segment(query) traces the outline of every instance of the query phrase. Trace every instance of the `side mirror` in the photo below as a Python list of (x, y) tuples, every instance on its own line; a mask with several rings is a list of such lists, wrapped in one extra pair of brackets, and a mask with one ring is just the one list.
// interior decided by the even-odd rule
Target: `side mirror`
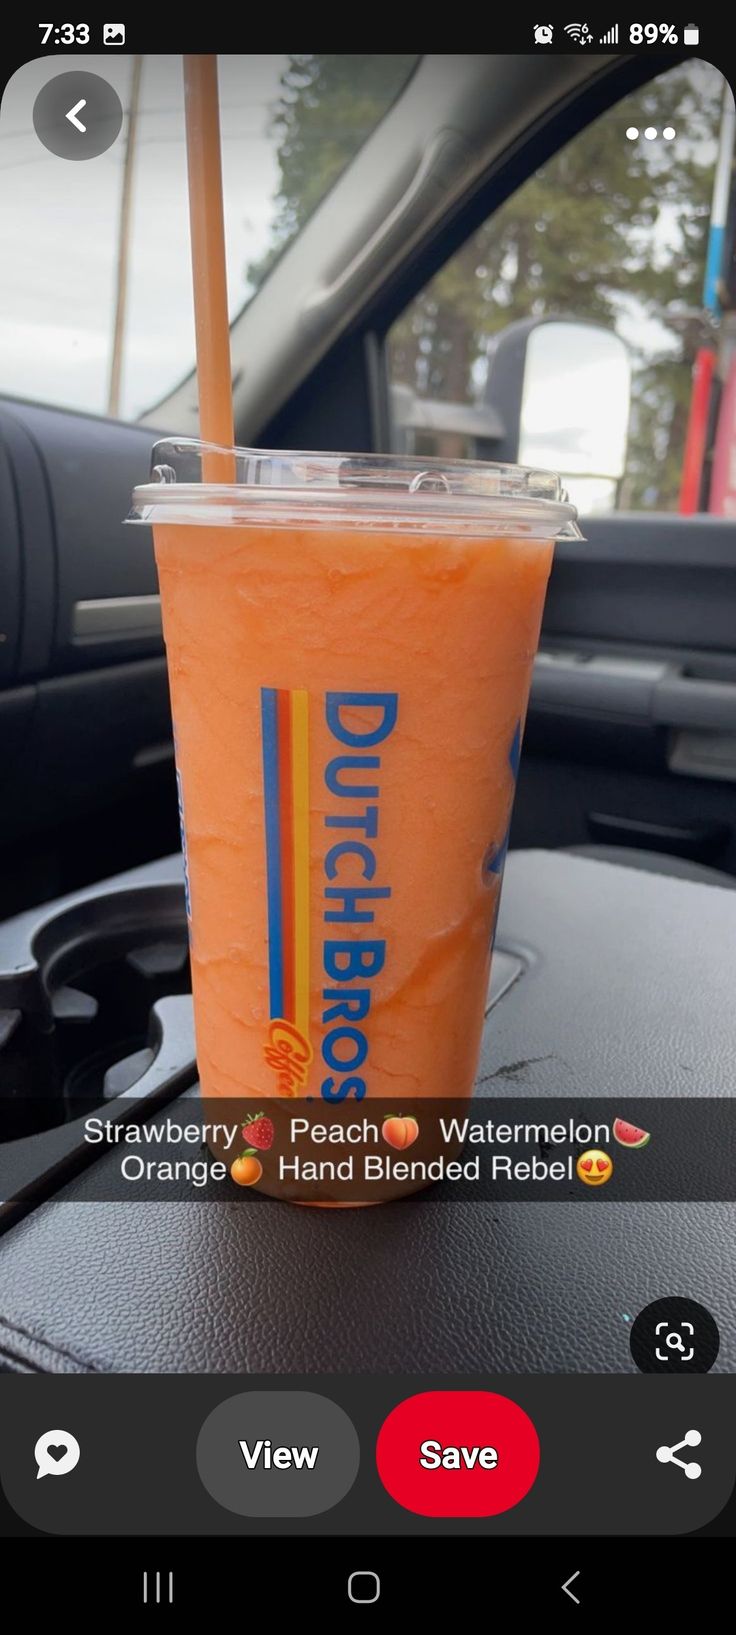
[(516, 322), (500, 334), (490, 359), (484, 406), (502, 420), (505, 433), (494, 449), (493, 458), (559, 471), (572, 500), (582, 512), (608, 511), (615, 507), (618, 485), (625, 471), (631, 395), (631, 369), (628, 347), (615, 333), (596, 324), (577, 320), (545, 319)]
[(392, 446), (397, 453), (505, 461), (559, 472), (572, 500), (584, 514), (615, 509), (619, 481), (624, 476), (630, 407), (631, 366), (627, 346), (615, 333), (597, 324), (569, 319), (531, 319), (512, 324), (497, 337), (490, 354), (487, 384), (482, 401), (475, 405), (423, 398), (403, 384), (390, 387)]

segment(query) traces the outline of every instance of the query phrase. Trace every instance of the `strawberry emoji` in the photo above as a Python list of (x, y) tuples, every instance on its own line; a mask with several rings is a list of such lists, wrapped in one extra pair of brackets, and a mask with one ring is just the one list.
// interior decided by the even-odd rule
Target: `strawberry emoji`
[(261, 1113), (254, 1115), (249, 1115), (243, 1127), (242, 1132), (244, 1138), (250, 1145), (260, 1150), (267, 1150), (272, 1146), (275, 1134), (274, 1126), (271, 1118)]

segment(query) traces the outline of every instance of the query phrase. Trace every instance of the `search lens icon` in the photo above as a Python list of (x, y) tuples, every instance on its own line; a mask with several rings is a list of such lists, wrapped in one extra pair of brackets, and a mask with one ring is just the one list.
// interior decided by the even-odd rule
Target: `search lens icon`
[(78, 1464), (80, 1457), (80, 1447), (76, 1438), (70, 1433), (63, 1430), (52, 1430), (43, 1434), (35, 1444), (34, 1457), (37, 1464), (37, 1480), (48, 1475), (60, 1476), (70, 1473)]
[(719, 1353), (720, 1335), (714, 1316), (703, 1306), (686, 1296), (668, 1295), (653, 1301), (638, 1314), (631, 1328), (629, 1340), (632, 1358), (637, 1368), (643, 1373), (707, 1373), (713, 1368)]

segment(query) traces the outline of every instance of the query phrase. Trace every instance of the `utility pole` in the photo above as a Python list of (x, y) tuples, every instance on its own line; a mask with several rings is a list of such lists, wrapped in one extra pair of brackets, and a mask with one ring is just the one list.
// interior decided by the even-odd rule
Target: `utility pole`
[(142, 65), (142, 55), (134, 55), (132, 59), (130, 92), (120, 206), (116, 287), (116, 300), (109, 382), (107, 413), (116, 418), (120, 411), (120, 398), (125, 332), (130, 232), (132, 211), (132, 184)]

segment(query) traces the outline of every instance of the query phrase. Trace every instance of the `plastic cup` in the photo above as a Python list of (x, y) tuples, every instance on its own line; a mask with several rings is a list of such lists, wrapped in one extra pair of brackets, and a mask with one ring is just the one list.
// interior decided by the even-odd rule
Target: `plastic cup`
[(557, 476), (508, 466), (386, 457), (235, 450), (235, 484), (202, 483), (203, 444), (183, 441), (155, 446), (152, 482), (135, 490), (133, 518), (153, 525), (171, 691), (186, 867), (198, 1065), (205, 1097), (310, 1097), (328, 1106), (348, 1099), (468, 1096), (476, 1073), (498, 902), (530, 683), (555, 537), (580, 537)]

